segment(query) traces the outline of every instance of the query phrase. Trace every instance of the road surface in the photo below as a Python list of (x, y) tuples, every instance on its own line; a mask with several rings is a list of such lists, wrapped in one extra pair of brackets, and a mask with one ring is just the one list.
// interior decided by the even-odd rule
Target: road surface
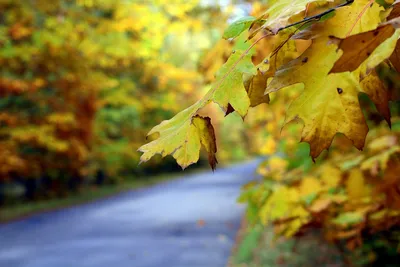
[(245, 208), (235, 202), (242, 184), (254, 179), (254, 172), (259, 160), (218, 170), (214, 174), (210, 171), (186, 176), (187, 177), (155, 186), (150, 188), (133, 191), (108, 199), (59, 211), (36, 215), (28, 219), (0, 226), (0, 267), (221, 267), (226, 265)]

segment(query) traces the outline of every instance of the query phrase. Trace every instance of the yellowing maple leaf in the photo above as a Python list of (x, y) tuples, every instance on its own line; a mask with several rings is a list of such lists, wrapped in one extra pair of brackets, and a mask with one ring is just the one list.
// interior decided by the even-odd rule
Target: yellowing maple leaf
[(285, 218), (286, 216), (290, 216), (290, 212), (293, 205), (299, 199), (298, 193), (296, 189), (287, 187), (285, 186), (281, 186), (274, 191), (268, 198), (265, 204), (260, 208), (259, 213), (260, 218), (262, 223), (266, 224), (269, 222), (279, 219)]
[(156, 126), (150, 131), (148, 135), (159, 135), (155, 140), (139, 148), (142, 153), (141, 162), (146, 162), (156, 154), (160, 154), (164, 157), (168, 155), (172, 155), (180, 166), (184, 168), (198, 161), (201, 144), (205, 147), (209, 155), (209, 162), (213, 170), (217, 162), (215, 155), (217, 150), (214, 131), (209, 118), (204, 118), (196, 115), (199, 110), (212, 101), (216, 102), (222, 107), (227, 110), (229, 105), (243, 117), (246, 115), (251, 103), (246, 89), (244, 85), (243, 76), (245, 74), (257, 75), (255, 68), (251, 61), (251, 57), (239, 51), (235, 51), (217, 74), (217, 78), (213, 86), (203, 98), (190, 107), (179, 113), (171, 119), (167, 120)]
[[(360, 70), (354, 73), (347, 72), (327, 75), (342, 54), (335, 44), (331, 42), (329, 36), (344, 36), (351, 32), (355, 34), (364, 31), (375, 29), (381, 21), (380, 15), (381, 7), (367, 7), (361, 19), (357, 20), (352, 14), (358, 14), (370, 2), (366, 0), (359, 0), (351, 5), (337, 9), (335, 17), (312, 26), (310, 31), (315, 33), (318, 38), (314, 39), (312, 45), (298, 58), (279, 68), (276, 73), (274, 78), (267, 88), (267, 94), (298, 83), (304, 83), (304, 92), (292, 102), (287, 113), (286, 123), (293, 120), (301, 120), (304, 124), (301, 140), (309, 143), (311, 148), (310, 154), (314, 159), (325, 149), (329, 148), (336, 133), (343, 133), (359, 149), (363, 148), (368, 128), (358, 102), (358, 94), (363, 91), (371, 95), (381, 95), (367, 86), (361, 87), (359, 81)], [(359, 68), (366, 69), (366, 64), (373, 64), (372, 59)], [(379, 99), (382, 110), (386, 111), (381, 99)], [(383, 51), (378, 49), (379, 59)]]
[(353, 71), (357, 69), (362, 62), (366, 60), (379, 45), (384, 41), (390, 37), (395, 33), (395, 28), (391, 24), (387, 24), (372, 31), (365, 32), (355, 35), (349, 37), (341, 40), (338, 48), (343, 50), (343, 54), (335, 64), (330, 72), (335, 73), (349, 71)]
[[(198, 161), (201, 144), (205, 145), (208, 152), (215, 155), (216, 150), (214, 130), (211, 125), (209, 118), (203, 118), (199, 116), (191, 118), (191, 114), (198, 108), (198, 103), (178, 114), (177, 116), (170, 120), (166, 121), (155, 127), (149, 132), (149, 135), (156, 134), (158, 133), (159, 137), (155, 140), (143, 146), (138, 150), (144, 153), (141, 157), (141, 162), (145, 162), (158, 153), (164, 157), (170, 154), (176, 159), (178, 164), (183, 168), (185, 168), (191, 164)], [(216, 159), (214, 160), (215, 156), (211, 156), (210, 165), (215, 168)]]
[(224, 110), (228, 110), (228, 105), (230, 105), (237, 113), (243, 117), (247, 114), (248, 109), (250, 106), (250, 100), (243, 82), (243, 75), (244, 73), (256, 75), (256, 69), (251, 61), (251, 56), (235, 51), (228, 60), (222, 67), (217, 74), (217, 78), (214, 84), (215, 89), (212, 96), (212, 100), (221, 106)]
[(310, 176), (306, 177), (304, 177), (301, 181), (301, 183), (299, 187), (299, 192), (302, 197), (305, 197), (311, 194), (317, 194), (321, 192), (322, 188), (320, 181), (317, 178)]
[(287, 113), (286, 122), (298, 119), (302, 120), (305, 124), (302, 135), (302, 141), (309, 142), (311, 147), (310, 154), (314, 159), (325, 149), (329, 147), (333, 139), (334, 135), (338, 132), (345, 134), (354, 144), (359, 150), (363, 147), (368, 128), (366, 124), (358, 102), (359, 85), (356, 79), (349, 73), (332, 74), (328, 75), (329, 71), (340, 54), (336, 49), (334, 44), (328, 44), (328, 38), (322, 38), (318, 40), (315, 40), (308, 50), (300, 57), (292, 61), (283, 68), (277, 71), (276, 75), (267, 89), (267, 93), (273, 92), (293, 84), (300, 83), (304, 83), (304, 90), (302, 94), (292, 102)]

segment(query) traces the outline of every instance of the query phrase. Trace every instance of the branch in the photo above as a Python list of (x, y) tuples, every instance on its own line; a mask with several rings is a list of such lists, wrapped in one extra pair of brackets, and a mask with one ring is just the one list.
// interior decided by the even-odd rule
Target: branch
[(351, 4), (355, 1), (353, 0), (346, 0), (346, 2), (335, 7), (325, 11), (319, 14), (309, 17), (307, 17), (302, 20), (288, 25), (280, 28), (275, 32), (277, 33), (285, 29), (298, 25), (303, 23), (305, 24), (308, 22), (314, 21), (318, 21), (324, 16), (332, 12), (341, 7), (343, 7)]

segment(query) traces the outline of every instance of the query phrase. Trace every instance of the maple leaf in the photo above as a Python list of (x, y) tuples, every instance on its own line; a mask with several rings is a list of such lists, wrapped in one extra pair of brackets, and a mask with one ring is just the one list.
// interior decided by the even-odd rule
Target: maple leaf
[(359, 74), (361, 81), (379, 65), (386, 60), (391, 58), (395, 52), (400, 34), (400, 30), (396, 29), (395, 33), (389, 38), (380, 44), (364, 62), (354, 72)]
[(256, 69), (251, 61), (251, 55), (245, 55), (239, 51), (235, 51), (217, 73), (216, 81), (214, 85), (217, 89), (213, 92), (212, 99), (215, 103), (219, 104), (224, 110), (227, 110), (229, 105), (243, 117), (246, 115), (250, 105), (250, 100), (247, 94), (247, 91), (244, 85), (243, 78), (244, 73), (256, 75)]
[(362, 91), (365, 92), (374, 103), (378, 111), (384, 118), (391, 127), (391, 114), (389, 106), (390, 95), (391, 96), (390, 92), (382, 81), (378, 76), (374, 69), (365, 79), (364, 78), (360, 84), (361, 88), (362, 86)]
[(142, 163), (147, 161), (156, 154), (160, 154), (164, 157), (170, 154), (174, 157), (182, 168), (185, 168), (191, 164), (198, 161), (199, 157), (199, 153), (201, 145), (200, 141), (199, 130), (193, 123), (193, 119), (192, 118), (197, 111), (202, 105), (202, 101), (198, 101), (196, 104), (177, 114), (174, 118), (167, 120), (156, 126), (148, 133), (148, 136), (155, 134), (159, 135), (157, 139), (139, 148), (139, 152), (144, 152), (140, 159)]
[[(257, 75), (256, 69), (251, 61), (251, 56), (239, 51), (235, 51), (230, 57), (217, 74), (217, 78), (209, 92), (200, 100), (192, 106), (181, 112), (171, 119), (167, 120), (156, 126), (149, 132), (148, 136), (155, 134), (159, 137), (151, 142), (140, 147), (138, 151), (144, 152), (141, 157), (141, 162), (146, 162), (156, 154), (160, 154), (164, 157), (168, 155), (172, 155), (180, 166), (184, 168), (198, 161), (201, 145), (203, 145), (208, 153), (209, 164), (214, 170), (217, 163), (215, 155), (217, 151), (214, 129), (209, 118), (204, 118), (197, 115), (199, 110), (212, 101), (218, 104), (226, 110), (230, 106), (235, 110), (244, 118), (251, 104), (243, 79), (243, 74)], [(258, 88), (253, 92), (259, 92)]]
[(197, 128), (199, 135), (200, 139), (200, 143), (201, 143), (208, 153), (208, 159), (210, 166), (214, 171), (218, 162), (215, 155), (217, 151), (216, 141), (214, 129), (211, 123), (211, 119), (208, 117), (204, 118), (198, 115), (193, 118), (193, 123), (196, 128)]
[(352, 34), (356, 34), (376, 29), (382, 21), (380, 14), (384, 9), (378, 5), (370, 5), (370, 0), (356, 0), (350, 5), (345, 5), (335, 9), (334, 17), (311, 25), (293, 36), (294, 39), (313, 39), (325, 36), (335, 37), (343, 39)]
[(267, 86), (267, 80), (270, 77), (258, 69), (257, 74), (253, 76), (244, 83), (248, 96), (250, 100), (250, 107), (255, 107), (261, 104), (265, 103), (269, 103), (270, 100), (269, 95), (264, 95), (265, 90)]
[[(287, 112), (285, 123), (294, 120), (301, 120), (304, 124), (301, 141), (310, 143), (310, 155), (314, 159), (325, 149), (329, 148), (336, 133), (343, 133), (359, 149), (363, 148), (368, 130), (367, 125), (359, 104), (358, 95), (363, 89), (359, 83), (360, 70), (355, 73), (346, 72), (342, 73), (328, 74), (334, 64), (342, 54), (335, 44), (329, 41), (331, 36), (342, 36), (351, 31), (355, 33), (376, 28), (380, 21), (380, 7), (369, 7), (364, 13), (363, 20), (359, 21), (350, 14), (356, 14), (370, 1), (360, 0), (351, 5), (337, 9), (335, 17), (312, 26), (312, 31), (317, 33), (318, 38), (314, 39), (312, 45), (298, 58), (278, 68), (274, 78), (267, 88), (266, 94), (277, 91), (283, 88), (300, 83), (304, 84), (304, 92), (292, 102)], [(376, 57), (363, 64), (360, 68), (365, 69), (369, 66), (382, 62), (382, 53), (375, 53)], [(371, 95), (381, 95), (365, 85), (365, 92)], [(384, 109), (381, 99), (375, 98), (379, 100), (379, 105)]]
[[(272, 77), (266, 73), (262, 72), (259, 68), (256, 75), (246, 75), (249, 76), (244, 78), (244, 86), (246, 90), (248, 97), (250, 101), (250, 107), (255, 107), (261, 104), (266, 103), (268, 104), (270, 100), (269, 95), (264, 95), (265, 90), (267, 86), (267, 81), (269, 77)], [(226, 116), (235, 111), (235, 109), (229, 104), (226, 111), (225, 116)]]
[(302, 56), (292, 61), (283, 68), (278, 71), (268, 88), (267, 93), (273, 92), (285, 87), (299, 83), (304, 83), (304, 90), (302, 94), (292, 102), (287, 113), (286, 122), (298, 119), (302, 120), (305, 124), (302, 134), (302, 141), (309, 142), (311, 147), (310, 154), (314, 159), (325, 149), (329, 147), (333, 139), (334, 135), (338, 132), (345, 134), (353, 143), (357, 148), (362, 149), (368, 129), (358, 102), (358, 83), (350, 73), (344, 73), (327, 75), (340, 53), (334, 44), (327, 45), (328, 39), (325, 39), (315, 40), (311, 46), (306, 50)]
[(365, 61), (380, 44), (387, 39), (392, 36), (395, 32), (395, 28), (390, 24), (386, 24), (372, 31), (370, 31), (351, 36), (345, 39), (339, 40), (338, 48), (342, 50), (343, 54), (335, 64), (332, 69), (330, 73), (336, 73), (340, 72), (353, 71), (359, 67), (361, 63)]
[(201, 145), (203, 145), (208, 153), (209, 163), (212, 169), (215, 169), (217, 162), (215, 155), (217, 150), (214, 130), (210, 118), (206, 117), (206, 118), (196, 115), (190, 120), (179, 121), (179, 118), (186, 115), (185, 112), (190, 112), (197, 107), (192, 107), (181, 114), (181, 113), (172, 119), (164, 122), (152, 129), (149, 135), (156, 133), (160, 135), (158, 139), (143, 146), (138, 150), (144, 153), (141, 158), (141, 162), (147, 161), (157, 153), (161, 154), (163, 157), (170, 154), (176, 159), (178, 164), (183, 168), (185, 168), (191, 164), (198, 161)]
[(400, 42), (397, 42), (394, 50), (392, 54), (389, 59), (391, 63), (397, 72), (400, 72)]

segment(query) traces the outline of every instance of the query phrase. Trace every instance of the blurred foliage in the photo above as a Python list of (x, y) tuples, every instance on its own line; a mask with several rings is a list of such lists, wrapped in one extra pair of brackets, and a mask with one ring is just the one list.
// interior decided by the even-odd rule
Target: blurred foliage
[[(368, 71), (371, 77), (380, 77), (384, 83), (384, 87), (370, 78), (362, 82), (361, 87), (384, 88), (393, 101), (390, 105), (392, 117), (392, 127), (382, 120), (388, 120), (386, 111), (382, 112), (383, 95), (376, 98), (357, 92), (359, 102), (369, 130), (363, 151), (359, 151), (353, 148), (354, 143), (342, 134), (337, 134), (328, 151), (324, 151), (315, 163), (310, 156), (310, 145), (298, 142), (303, 130), (303, 120), (291, 120), (288, 110), (293, 109), (293, 101), (304, 93), (302, 84), (293, 85), (270, 94), (271, 99), (268, 107), (260, 118), (258, 125), (265, 129), (267, 135), (259, 144), (260, 152), (267, 157), (257, 170), (264, 178), (260, 181), (255, 181), (243, 186), (239, 202), (247, 204), (247, 217), (255, 229), (261, 226), (274, 225), (275, 234), (274, 241), (280, 244), (284, 238), (299, 238), (298, 242), (308, 242), (306, 236), (318, 229), (318, 233), (338, 247), (348, 264), (358, 266), (397, 266), (399, 261), (400, 189), (400, 135), (399, 102), (394, 101), (399, 99), (399, 76), (397, 67), (387, 61)], [(309, 41), (287, 39), (280, 48), (282, 57), (274, 60), (286, 63), (299, 58), (310, 45)], [(259, 44), (255, 47), (261, 47), (253, 56), (253, 63), (258, 64), (271, 53), (271, 47), (282, 41), (266, 37), (262, 42), (267, 40), (267, 44)], [(293, 69), (298, 65), (289, 63), (282, 68), (278, 75)], [(398, 16), (399, 4), (396, 0), (394, 9), (388, 9)], [(242, 31), (234, 22), (226, 33), (233, 30)], [(310, 102), (310, 116), (318, 112)], [(309, 73), (302, 74), (312, 77), (317, 70), (311, 69)], [(314, 124), (312, 131), (321, 126), (315, 122), (304, 122)], [(369, 1), (358, 1), (360, 9)], [(303, 141), (311, 142), (303, 132)], [(310, 58), (305, 58), (302, 63), (310, 62)], [(325, 99), (321, 103), (328, 105), (329, 100)], [(398, 44), (390, 60), (396, 55)], [(249, 246), (247, 238), (242, 246)], [(328, 85), (324, 84), (323, 90), (328, 90)], [(285, 260), (278, 264), (290, 264)], [(394, 45), (399, 37), (395, 35)], [(323, 29), (315, 26), (314, 30)], [(303, 3), (310, 1), (296, 1)], [(293, 71), (292, 75), (299, 74)], [(259, 14), (252, 15), (257, 18)], [(390, 50), (388, 56), (394, 51)]]
[(117, 182), (125, 175), (139, 174), (177, 168), (171, 161), (163, 162), (159, 159), (138, 167), (139, 159), (138, 149), (150, 127), (186, 107), (187, 103), (197, 98), (206, 82), (197, 68), (200, 60), (214, 43), (228, 17), (218, 5), (201, 5), (199, 1), (177, 1), (172, 5), (167, 1), (77, 0), (0, 0), (0, 124), (0, 180), (1, 202), (6, 194), (21, 193), (18, 185), (22, 185), (25, 198), (63, 196), (70, 190), (77, 191), (82, 184), (90, 182), (87, 177), (94, 177), (96, 183)]

